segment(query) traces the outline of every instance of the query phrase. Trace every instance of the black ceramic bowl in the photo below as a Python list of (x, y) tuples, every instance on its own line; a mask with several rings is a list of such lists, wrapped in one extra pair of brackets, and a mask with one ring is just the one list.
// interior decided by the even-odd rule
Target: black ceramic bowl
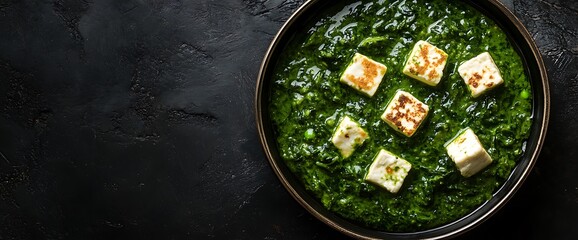
[(471, 0), (466, 2), (496, 22), (507, 35), (512, 44), (522, 58), (533, 89), (533, 124), (525, 152), (508, 179), (490, 200), (460, 219), (437, 228), (416, 232), (398, 233), (384, 232), (365, 228), (348, 221), (325, 209), (320, 202), (308, 193), (304, 187), (287, 167), (279, 155), (269, 115), (269, 107), (272, 82), (272, 76), (275, 65), (285, 46), (295, 33), (302, 31), (307, 21), (326, 5), (335, 2), (319, 0), (310, 0), (303, 4), (286, 22), (273, 40), (263, 61), (258, 78), (256, 89), (255, 105), (257, 126), (263, 148), (274, 171), (284, 186), (295, 199), (308, 211), (324, 223), (345, 234), (359, 239), (377, 239), (444, 238), (455, 237), (477, 226), (498, 211), (516, 192), (530, 173), (539, 155), (546, 133), (549, 114), (549, 88), (546, 70), (539, 52), (532, 38), (523, 25), (505, 6), (496, 0), (475, 1)]

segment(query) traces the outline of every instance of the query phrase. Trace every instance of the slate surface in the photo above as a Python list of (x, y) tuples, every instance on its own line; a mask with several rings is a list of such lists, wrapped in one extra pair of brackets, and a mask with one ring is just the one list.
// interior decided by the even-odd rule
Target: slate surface
[[(294, 0), (122, 0), (0, 0), (0, 239), (346, 239), (343, 235), (322, 224), (299, 206), (280, 184), (267, 162), (260, 146), (254, 121), (253, 100), (258, 67), (271, 40), (284, 21), (304, 1)], [(558, 0), (503, 1), (524, 23), (535, 39), (548, 67), (552, 96), (552, 111), (547, 139), (537, 164), (524, 185), (506, 206), (481, 226), (460, 237), (464, 239), (481, 239), (502, 237), (532, 239), (568, 239), (578, 237), (578, 123), (578, 2)]]

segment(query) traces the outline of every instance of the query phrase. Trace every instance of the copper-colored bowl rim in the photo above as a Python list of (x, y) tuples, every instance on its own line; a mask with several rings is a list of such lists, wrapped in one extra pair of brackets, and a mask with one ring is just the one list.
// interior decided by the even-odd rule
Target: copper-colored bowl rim
[[(520, 20), (498, 0), (487, 0), (483, 3), (488, 3), (507, 19), (507, 24), (511, 24), (522, 38), (516, 40), (516, 44), (525, 46), (529, 50), (528, 55), (522, 54), (526, 64), (533, 64), (538, 73), (533, 77), (540, 77), (539, 86), (534, 85), (534, 81), (530, 79), (535, 97), (533, 106), (534, 122), (531, 135), (535, 140), (530, 148), (526, 150), (524, 161), (520, 161), (514, 171), (517, 171), (517, 177), (508, 179), (508, 185), (506, 190), (506, 182), (497, 193), (503, 194), (498, 198), (494, 197), (491, 206), (486, 206), (487, 202), (468, 215), (448, 224), (435, 229), (412, 233), (382, 233), (394, 238), (411, 238), (416, 237), (432, 239), (444, 239), (458, 236), (474, 228), (489, 218), (508, 202), (529, 175), (538, 158), (545, 139), (549, 120), (550, 106), (550, 92), (547, 71), (540, 53), (532, 37)], [(263, 149), (272, 168), (282, 184), (297, 202), (315, 217), (329, 226), (349, 236), (360, 239), (378, 239), (383, 236), (360, 231), (362, 227), (354, 229), (331, 217), (322, 213), (311, 204), (295, 186), (290, 183), (280, 164), (284, 164), (279, 156), (275, 155), (272, 149), (277, 147), (271, 145), (267, 130), (268, 124), (263, 102), (269, 100), (262, 97), (268, 96), (267, 89), (263, 89), (266, 82), (271, 80), (265, 78), (270, 64), (276, 64), (272, 61), (273, 53), (280, 45), (281, 39), (287, 35), (290, 27), (308, 10), (324, 0), (308, 0), (298, 9), (289, 18), (280, 29), (272, 41), (261, 64), (256, 85), (255, 104), (256, 121), (258, 132)], [(475, 213), (479, 214), (475, 218), (455, 229), (443, 231), (446, 226), (462, 221)], [(421, 234), (429, 231), (437, 231), (436, 234)], [(488, 207), (480, 214), (480, 209), (484, 206)], [(539, 96), (538, 101), (535, 96)], [(495, 19), (498, 24), (501, 23)]]

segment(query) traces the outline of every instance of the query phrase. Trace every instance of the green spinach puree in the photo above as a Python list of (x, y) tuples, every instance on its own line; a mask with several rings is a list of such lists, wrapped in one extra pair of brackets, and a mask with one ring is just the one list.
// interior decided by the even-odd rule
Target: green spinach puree
[[(405, 232), (430, 229), (450, 222), (464, 216), (491, 198), (508, 177), (524, 151), (532, 120), (531, 86), (525, 74), (522, 61), (502, 30), (490, 19), (466, 4), (458, 1), (435, 0), (431, 1), (419, 0), (408, 1), (374, 0), (334, 4), (325, 10), (290, 41), (276, 66), (271, 93), (270, 113), (281, 157), (310, 193), (328, 209), (351, 221), (366, 227), (391, 232)], [(493, 159), (494, 163), (470, 178), (463, 178), (444, 148), (444, 143), (465, 127), (472, 127)], [(430, 114), (412, 138), (397, 133), (380, 118), (389, 100), (398, 89), (407, 90), (430, 107)], [(447, 52), (449, 56), (442, 80), (436, 87), (428, 86), (403, 74), (401, 70), (408, 54), (417, 40), (425, 40)], [(500, 70), (505, 83), (477, 98), (472, 98), (464, 82), (457, 71), (459, 64), (485, 51), (490, 52)], [(363, 181), (367, 170), (381, 147), (411, 162), (412, 168), (398, 193), (394, 194)], [(356, 51), (386, 65), (388, 70), (375, 95), (370, 98), (339, 82), (340, 76)], [(348, 158), (343, 159), (330, 139), (340, 119), (346, 115), (356, 119), (371, 137)]]

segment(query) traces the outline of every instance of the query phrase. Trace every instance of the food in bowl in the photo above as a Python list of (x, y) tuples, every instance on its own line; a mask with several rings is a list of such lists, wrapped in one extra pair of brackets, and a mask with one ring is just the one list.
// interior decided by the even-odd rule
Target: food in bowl
[[(303, 32), (296, 34), (284, 49), (276, 65), (271, 87), (269, 111), (280, 157), (308, 191), (327, 209), (350, 221), (371, 229), (389, 232), (415, 232), (434, 228), (449, 223), (466, 215), (491, 198), (508, 178), (525, 150), (532, 123), (532, 88), (520, 57), (502, 30), (490, 19), (464, 2), (440, 0), (384, 1), (343, 1), (332, 5), (309, 22)], [(466, 128), (472, 130), (483, 148), (491, 158), (491, 162), (466, 177), (446, 149), (446, 144)], [(399, 91), (408, 93), (428, 107), (427, 116), (407, 134), (381, 118), (389, 105)], [(475, 83), (460, 73), (459, 68), (486, 51), (504, 81), (474, 93), (471, 88)], [(435, 74), (425, 75), (407, 68), (413, 48), (429, 44), (445, 53), (444, 66), (439, 71), (439, 64), (432, 68)], [(360, 55), (383, 66), (366, 89), (341, 78)], [(367, 136), (361, 141), (346, 141), (346, 134), (338, 134), (348, 126), (355, 127), (353, 133)], [(374, 173), (379, 172), (392, 176), (383, 180)], [(464, 70), (474, 77), (476, 68), (469, 67)], [(406, 166), (401, 173), (397, 175), (396, 166)], [(480, 62), (490, 63), (487, 57)], [(357, 71), (365, 69), (361, 63)], [(335, 139), (342, 140), (339, 144), (335, 144)], [(389, 174), (386, 166), (392, 166)], [(349, 125), (342, 127), (344, 120)]]

